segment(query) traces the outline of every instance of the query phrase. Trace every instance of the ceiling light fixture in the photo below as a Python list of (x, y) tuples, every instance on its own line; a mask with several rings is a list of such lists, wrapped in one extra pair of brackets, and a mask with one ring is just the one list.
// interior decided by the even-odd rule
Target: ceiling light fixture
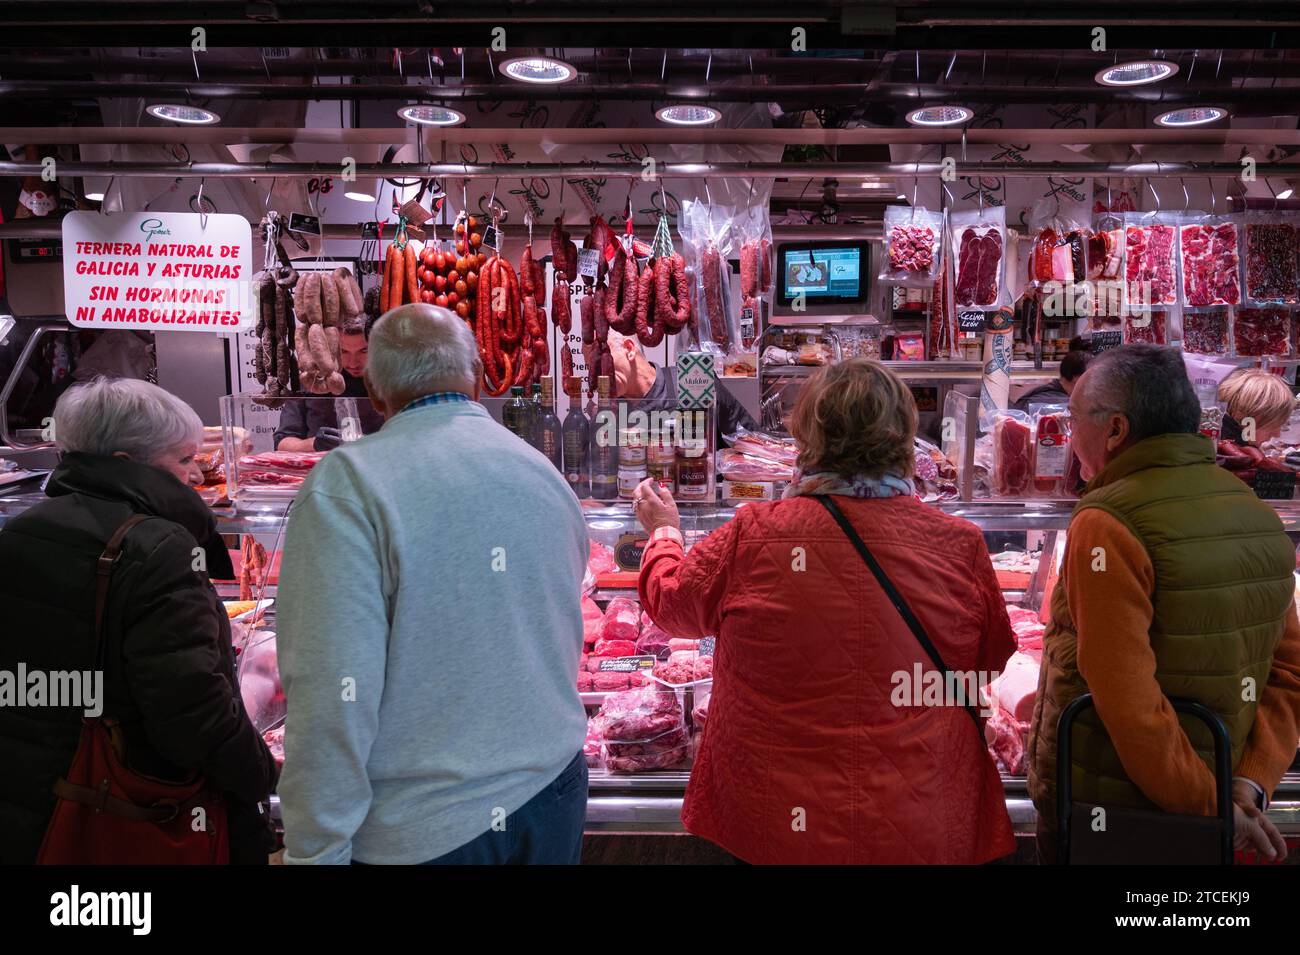
[(966, 107), (953, 105), (933, 105), (914, 110), (907, 114), (906, 121), (910, 124), (916, 126), (931, 127), (956, 125), (969, 121), (973, 116), (973, 111)]
[(1277, 194), (1276, 198), (1280, 200), (1288, 199), (1292, 197), (1294, 190), (1288, 187)]
[(578, 71), (572, 65), (561, 60), (544, 56), (512, 58), (503, 62), (499, 70), (507, 76), (521, 82), (545, 84), (556, 84), (570, 81), (576, 77)]
[(1102, 85), (1120, 87), (1144, 85), (1161, 81), (1173, 76), (1180, 70), (1176, 63), (1164, 60), (1140, 60), (1116, 64), (1098, 71), (1095, 75), (1095, 81)]
[(220, 115), (213, 111), (199, 107), (177, 104), (157, 104), (147, 107), (146, 112), (158, 119), (175, 123), (191, 125), (207, 125), (214, 124), (220, 121)]
[(365, 188), (359, 181), (352, 184), (344, 193), (345, 197), (357, 201), (373, 203), (377, 201), (377, 196), (374, 192), (365, 190)]
[(711, 124), (718, 121), (721, 117), (720, 111), (712, 107), (699, 105), (680, 104), (664, 107), (656, 111), (655, 116), (661, 122), (668, 124), (686, 126), (702, 126)]
[(1157, 125), (1168, 127), (1185, 127), (1202, 125), (1215, 122), (1228, 116), (1228, 112), (1218, 107), (1188, 107), (1165, 112), (1156, 117), (1155, 121)]
[(409, 122), (421, 125), (444, 127), (459, 125), (466, 121), (466, 116), (457, 110), (442, 106), (434, 105), (410, 105), (399, 108), (398, 113), (401, 118)]

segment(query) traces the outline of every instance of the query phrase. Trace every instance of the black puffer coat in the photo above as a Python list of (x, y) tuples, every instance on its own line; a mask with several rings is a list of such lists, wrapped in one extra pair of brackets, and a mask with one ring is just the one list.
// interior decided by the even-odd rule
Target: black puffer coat
[[(130, 768), (161, 779), (183, 780), (197, 770), (227, 797), (232, 863), (264, 863), (275, 842), (264, 806), (277, 778), (274, 760), (245, 713), (236, 683), (229, 620), (207, 575), (193, 569), (201, 547), (211, 577), (232, 578), (231, 562), (211, 514), (196, 493), (165, 471), (121, 458), (69, 453), (46, 485), (49, 498), (0, 527), (0, 671), (16, 673), (20, 661), (31, 670), (92, 670), (95, 563), (115, 530), (134, 512), (151, 517), (130, 530), (113, 575), (106, 610), (103, 700), (104, 715), (121, 722)], [(0, 864), (32, 864), (55, 805), (51, 785), (70, 768), (80, 735), (82, 709), (0, 706)]]

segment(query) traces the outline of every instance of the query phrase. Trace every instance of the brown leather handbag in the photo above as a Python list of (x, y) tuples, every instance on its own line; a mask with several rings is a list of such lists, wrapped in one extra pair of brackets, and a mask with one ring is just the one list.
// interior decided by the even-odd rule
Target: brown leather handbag
[[(138, 774), (126, 766), (123, 735), (114, 719), (85, 717), (78, 748), (67, 776), (56, 781), (53, 788), (57, 801), (37, 858), (38, 864), (228, 864), (229, 850), (226, 810), (220, 794), (212, 792), (201, 775), (182, 783), (167, 782)], [(103, 671), (105, 614), (111, 576), (127, 532), (147, 517), (133, 514), (116, 530), (97, 562), (94, 632), (96, 668)]]

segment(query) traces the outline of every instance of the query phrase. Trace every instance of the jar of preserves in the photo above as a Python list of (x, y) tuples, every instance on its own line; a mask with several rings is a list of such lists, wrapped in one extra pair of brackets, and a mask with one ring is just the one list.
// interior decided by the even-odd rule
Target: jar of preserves
[(707, 442), (703, 440), (683, 440), (677, 448), (676, 465), (677, 497), (684, 501), (708, 501), (709, 471), (707, 452)]

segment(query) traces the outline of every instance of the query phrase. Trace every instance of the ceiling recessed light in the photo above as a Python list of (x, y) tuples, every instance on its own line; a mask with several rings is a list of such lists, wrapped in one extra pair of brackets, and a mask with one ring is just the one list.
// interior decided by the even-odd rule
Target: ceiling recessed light
[(934, 105), (911, 111), (906, 115), (906, 120), (909, 124), (919, 126), (944, 126), (955, 125), (966, 122), (972, 118), (974, 112), (966, 107), (951, 105)]
[(378, 198), (374, 193), (365, 191), (363, 187), (358, 184), (354, 184), (351, 188), (345, 191), (344, 196), (353, 200), (373, 203)]
[(1188, 107), (1165, 112), (1156, 117), (1156, 124), (1168, 127), (1182, 127), (1202, 125), (1218, 121), (1229, 115), (1226, 110), (1216, 107)]
[(568, 82), (576, 77), (577, 71), (575, 67), (561, 60), (543, 56), (512, 58), (501, 63), (501, 71), (510, 78), (523, 82), (549, 84)]
[(1103, 85), (1123, 87), (1143, 85), (1158, 82), (1174, 76), (1180, 70), (1176, 63), (1164, 60), (1141, 60), (1117, 64), (1100, 70), (1095, 76), (1095, 81)]
[(154, 117), (165, 121), (183, 124), (198, 125), (207, 125), (216, 123), (220, 121), (219, 114), (203, 108), (178, 104), (157, 104), (148, 106), (146, 111)]
[(1282, 200), (1288, 199), (1292, 197), (1294, 190), (1291, 188), (1287, 188), (1277, 194), (1277, 199)]
[(439, 126), (454, 126), (466, 122), (466, 115), (456, 110), (446, 107), (434, 105), (410, 105), (399, 108), (398, 115), (406, 121), (422, 125)]
[(709, 125), (717, 121), (721, 118), (720, 110), (707, 106), (682, 104), (664, 107), (656, 111), (656, 118), (661, 122), (674, 125), (695, 126)]
[(907, 196), (903, 194), (899, 194), (895, 197), (899, 200), (907, 201)]
[(101, 202), (105, 199), (105, 194), (101, 192), (85, 192), (85, 198), (90, 201)]

